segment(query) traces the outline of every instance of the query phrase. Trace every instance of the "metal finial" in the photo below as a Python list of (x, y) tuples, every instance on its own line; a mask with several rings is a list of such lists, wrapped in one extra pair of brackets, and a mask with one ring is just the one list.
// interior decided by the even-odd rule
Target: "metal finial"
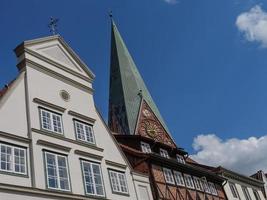
[(50, 27), (50, 31), (54, 36), (57, 32), (57, 24), (59, 20), (59, 19), (51, 17), (50, 16), (50, 21), (48, 25), (49, 29)]
[(112, 20), (113, 17), (113, 14), (111, 9), (109, 12), (109, 16)]

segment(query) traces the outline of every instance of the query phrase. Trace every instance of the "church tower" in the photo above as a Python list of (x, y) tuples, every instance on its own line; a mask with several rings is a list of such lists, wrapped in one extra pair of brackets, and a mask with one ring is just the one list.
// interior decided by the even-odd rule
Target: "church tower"
[(152, 138), (156, 141), (164, 143), (173, 147), (176, 147), (170, 135), (167, 127), (161, 115), (148, 90), (132, 58), (116, 26), (113, 20), (112, 22), (111, 45), (111, 56), (110, 79), (109, 113), (109, 126), (113, 132), (125, 135), (140, 135), (145, 137)]
[[(188, 159), (188, 154), (184, 149), (177, 147), (161, 115), (148, 90), (122, 38), (113, 20), (111, 26), (111, 49), (110, 72), (109, 105), (109, 113), (108, 124), (134, 170), (148, 175), (151, 183), (153, 195), (153, 199), (167, 200), (178, 200), (182, 199), (199, 200), (222, 200), (226, 199), (222, 188), (223, 179), (211, 171), (194, 165), (192, 160)], [(147, 196), (143, 194), (142, 200), (148, 200)]]

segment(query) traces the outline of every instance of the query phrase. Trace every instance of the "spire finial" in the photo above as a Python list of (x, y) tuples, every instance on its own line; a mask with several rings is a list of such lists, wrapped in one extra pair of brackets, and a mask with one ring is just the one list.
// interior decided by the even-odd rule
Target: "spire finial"
[(112, 20), (113, 18), (113, 14), (111, 9), (109, 12), (109, 16)]
[(48, 25), (49, 29), (50, 27), (50, 31), (54, 36), (57, 32), (57, 24), (59, 20), (59, 19), (52, 17), (50, 17), (50, 21)]

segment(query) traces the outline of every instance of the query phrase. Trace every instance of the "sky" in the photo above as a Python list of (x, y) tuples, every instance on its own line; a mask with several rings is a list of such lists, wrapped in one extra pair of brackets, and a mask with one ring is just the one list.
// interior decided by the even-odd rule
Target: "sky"
[(117, 0), (77, 0), (73, 1), (53, 0), (42, 1), (38, 0), (0, 0), (0, 87), (15, 78), (18, 73), (16, 67), (16, 59), (13, 49), (22, 41), (51, 35), (47, 26), (50, 16), (59, 18), (58, 32), (97, 76), (94, 82), (94, 99), (103, 116), (107, 120), (110, 49), (110, 24), (108, 12), (112, 10), (117, 26), (148, 87), (178, 146), (185, 148), (194, 159), (202, 163), (216, 166), (221, 165), (245, 174), (251, 174), (260, 169), (267, 171), (267, 81), (267, 1), (263, 0), (161, 0), (137, 0), (133, 1)]

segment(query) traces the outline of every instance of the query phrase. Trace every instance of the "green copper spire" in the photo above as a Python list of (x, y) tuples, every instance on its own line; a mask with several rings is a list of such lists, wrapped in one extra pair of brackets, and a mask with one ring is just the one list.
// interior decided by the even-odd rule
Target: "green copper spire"
[(112, 19), (111, 46), (110, 76), (109, 107), (109, 119), (108, 123), (111, 130), (120, 134), (135, 134), (135, 131), (138, 119), (142, 99), (144, 99), (152, 110), (160, 122), (168, 133), (169, 133), (168, 129), (163, 120), (158, 109), (153, 100), (143, 80), (132, 58), (121, 36), (113, 20)]

